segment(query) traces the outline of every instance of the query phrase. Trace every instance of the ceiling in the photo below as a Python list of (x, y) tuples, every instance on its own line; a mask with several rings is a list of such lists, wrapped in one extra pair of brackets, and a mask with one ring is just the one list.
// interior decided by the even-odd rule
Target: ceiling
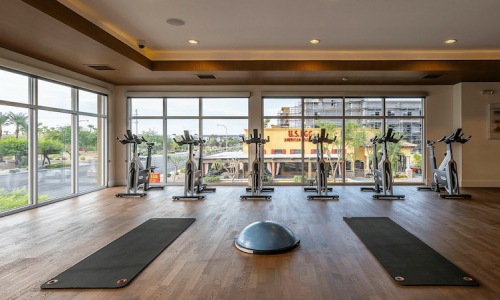
[[(113, 0), (0, 0), (0, 47), (116, 85), (185, 85), (304, 84), (308, 85), (335, 84), (409, 84), (426, 85), (481, 81), (500, 81), (500, 17), (500, 0), (437, 0), (432, 1), (394, 0), (254, 0), (250, 1), (232, 0), (147, 0), (135, 1)], [(446, 39), (457, 39), (455, 44), (444, 44)], [(144, 49), (138, 48), (138, 40), (144, 41)], [(188, 44), (189, 39), (199, 40), (198, 44)], [(310, 44), (311, 39), (321, 40), (318, 44)], [(214, 75), (201, 80), (198, 75)], [(100, 69), (108, 67), (113, 70), (95, 70), (93, 65)]]

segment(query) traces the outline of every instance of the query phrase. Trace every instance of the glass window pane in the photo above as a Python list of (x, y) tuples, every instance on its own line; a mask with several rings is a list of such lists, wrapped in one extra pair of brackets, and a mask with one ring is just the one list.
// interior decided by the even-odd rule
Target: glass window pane
[(248, 98), (203, 98), (203, 116), (248, 116)]
[(38, 105), (55, 108), (66, 109), (71, 110), (72, 99), (71, 95), (72, 89), (67, 86), (42, 80), (38, 80)]
[(263, 115), (271, 117), (300, 117), (302, 109), (301, 106), (301, 98), (264, 98), (263, 101), (264, 104), (263, 109)]
[[(134, 121), (133, 120), (138, 137), (143, 138), (149, 143), (153, 143), (151, 150), (151, 163), (150, 167), (154, 167), (153, 173), (156, 173), (160, 175), (158, 182), (154, 179), (150, 179), (150, 183), (152, 186), (157, 183), (164, 182), (164, 162), (163, 153), (164, 155), (163, 146), (163, 119), (139, 119)], [(148, 147), (147, 143), (144, 142), (138, 145), (140, 159), (145, 169), (147, 164)]]
[(99, 118), (84, 116), (86, 117), (80, 117), (79, 122), (78, 138), (79, 148), (78, 170), (79, 190), (80, 191), (90, 190), (103, 185), (103, 179), (104, 177), (102, 165), (103, 159), (102, 146), (104, 130), (103, 120)]
[(0, 100), (7, 101), (22, 103), (29, 103), (29, 78), (26, 76), (7, 71), (1, 70), (0, 68)]
[(98, 94), (86, 91), (80, 90), (78, 90), (78, 97), (79, 111), (84, 112), (94, 113), (97, 114), (98, 112), (99, 99), (100, 97)]
[(403, 135), (403, 139), (398, 143), (389, 143), (388, 148), (388, 154), (392, 164), (393, 177), (395, 182), (422, 182), (422, 175), (421, 169), (423, 148), (424, 146), (422, 142), (422, 119), (408, 119), (391, 119), (387, 120), (387, 128), (392, 127), (396, 137)]
[(131, 98), (131, 116), (135, 117), (142, 116), (163, 116), (163, 98)]
[(385, 107), (386, 105), (386, 115), (389, 116), (419, 116), (417, 117), (423, 116), (423, 108), (422, 106), (423, 102), (423, 98), (386, 98)]
[[(347, 119), (345, 125), (345, 140), (346, 182), (357, 182), (361, 183), (366, 182), (370, 183), (373, 182), (373, 144), (369, 141), (375, 137), (382, 137), (381, 125), (384, 119)], [(380, 153), (380, 147), (377, 143), (377, 152)]]
[[(343, 171), (342, 164), (342, 119), (314, 119), (314, 125), (305, 127), (305, 132), (309, 132), (308, 135), (313, 137), (321, 133), (321, 129), (325, 129), (327, 137), (334, 140), (332, 143), (323, 143), (323, 159), (328, 163), (328, 181), (333, 182), (342, 181), (342, 175)], [(304, 157), (307, 164), (306, 171), (307, 169), (307, 178), (316, 178), (316, 162), (320, 154), (318, 144), (312, 144), (307, 138), (305, 145)], [(306, 121), (311, 121), (310, 119)]]
[[(269, 136), (269, 141), (264, 146), (264, 159), (268, 181), (271, 182), (285, 182), (298, 183), (302, 182), (302, 177), (304, 168), (302, 164), (302, 139), (307, 140), (312, 131), (306, 130), (302, 133), (301, 126), (301, 119), (276, 119), (272, 118), (265, 122), (266, 126), (263, 135), (267, 139)], [(249, 151), (255, 151), (253, 146)]]
[(199, 116), (199, 98), (167, 98), (167, 116)]
[(345, 117), (354, 116), (383, 116), (382, 105), (382, 98), (372, 98), (361, 97), (357, 98), (345, 98)]
[(38, 114), (38, 150), (39, 158), (38, 162), (39, 166), (38, 175), (39, 190), (38, 201), (40, 202), (60, 197), (71, 193), (71, 116), (70, 114), (40, 110)]
[(185, 130), (189, 131), (189, 134), (195, 136), (199, 136), (199, 123), (198, 119), (169, 119), (167, 122), (167, 147), (168, 151), (167, 156), (167, 168), (166, 172), (167, 176), (167, 182), (183, 184), (184, 182), (184, 173), (183, 173), (188, 153), (188, 149), (187, 145), (180, 146), (172, 140), (175, 139), (180, 140), (183, 135)]
[(28, 136), (28, 110), (24, 108), (11, 107), (0, 105), (0, 188), (0, 212), (28, 205)]
[(304, 98), (304, 116), (343, 116), (343, 98)]
[(207, 184), (221, 182), (229, 182), (234, 183), (239, 182), (243, 182), (247, 180), (244, 169), (248, 161), (248, 154), (243, 152), (243, 146), (241, 136), (245, 135), (248, 127), (248, 119), (207, 119), (203, 121), (203, 138), (206, 142), (204, 148), (202, 173)]

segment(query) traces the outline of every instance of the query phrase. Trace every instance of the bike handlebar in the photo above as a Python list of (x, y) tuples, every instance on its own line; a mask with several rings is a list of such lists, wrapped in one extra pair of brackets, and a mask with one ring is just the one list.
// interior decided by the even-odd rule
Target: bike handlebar
[(250, 134), (250, 138), (245, 138), (245, 136), (241, 136), (242, 140), (242, 142), (249, 144), (255, 143), (256, 144), (264, 144), (270, 141), (269, 135), (267, 138), (268, 139), (262, 138), (262, 134), (259, 134), (257, 129), (253, 129), (253, 134), (254, 135)]
[(312, 144), (323, 143), (331, 144), (336, 141), (337, 136), (335, 136), (331, 139), (329, 138), (329, 134), (327, 133), (325, 128), (321, 128), (321, 129), (320, 133), (313, 136), (309, 136), (309, 137), (308, 141), (314, 143)]
[(402, 135), (398, 138), (394, 138), (395, 134), (394, 132), (393, 134), (393, 128), (389, 128), (385, 134), (380, 138), (376, 140), (376, 142), (381, 143), (387, 142), (398, 143), (403, 137), (403, 135)]
[(468, 137), (464, 138), (462, 138), (463, 136), (462, 130), (463, 129), (459, 128), (455, 132), (448, 136), (444, 136), (440, 139), (436, 141), (439, 142), (443, 142), (443, 141), (447, 144), (449, 144), (453, 142), (457, 142), (463, 144), (467, 142), (471, 139), (472, 136), (470, 134)]
[(138, 138), (138, 136), (134, 134), (132, 134), (131, 130), (128, 129), (124, 135), (124, 139), (119, 139), (121, 138), (117, 137), (116, 138), (120, 143), (125, 144), (133, 143), (137, 144), (141, 144), (142, 142), (142, 140)]

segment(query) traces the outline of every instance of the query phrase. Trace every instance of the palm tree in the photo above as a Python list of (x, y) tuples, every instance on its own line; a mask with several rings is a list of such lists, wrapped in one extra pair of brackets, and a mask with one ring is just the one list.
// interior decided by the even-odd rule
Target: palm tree
[(9, 117), (10, 121), (16, 126), (15, 134), (16, 132), (16, 138), (20, 137), (19, 136), (19, 132), (24, 129), (28, 128), (28, 115), (24, 113), (15, 113), (11, 112), (9, 113)]
[(7, 126), (11, 124), (10, 116), (9, 113), (5, 114), (4, 115), (1, 111), (0, 113), (0, 139), (2, 138), (3, 134), (3, 126)]

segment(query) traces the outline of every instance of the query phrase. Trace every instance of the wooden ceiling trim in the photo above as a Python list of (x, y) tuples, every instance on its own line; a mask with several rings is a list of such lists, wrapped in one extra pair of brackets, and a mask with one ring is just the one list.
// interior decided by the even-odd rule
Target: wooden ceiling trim
[(459, 71), (472, 71), (480, 69), (483, 71), (500, 72), (500, 61), (496, 60), (442, 61), (427, 60), (423, 61), (396, 60), (372, 61), (350, 60), (333, 61), (317, 60), (298, 60), (294, 61), (274, 60), (234, 60), (228, 61), (220, 60), (206, 61), (152, 61), (152, 70), (155, 71), (420, 71), (424, 72)]
[(149, 59), (133, 49), (131, 47), (86, 19), (65, 6), (56, 0), (45, 0), (41, 1), (37, 0), (21, 0), (31, 6), (52, 17), (104, 45), (143, 66), (149, 69), (152, 69), (152, 63)]

